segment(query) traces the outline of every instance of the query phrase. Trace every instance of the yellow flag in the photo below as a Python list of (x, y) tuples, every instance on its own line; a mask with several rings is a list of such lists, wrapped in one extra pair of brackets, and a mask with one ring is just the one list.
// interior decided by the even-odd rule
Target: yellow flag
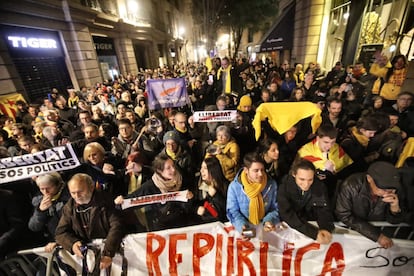
[(213, 68), (211, 58), (208, 56), (206, 59), (205, 64), (208, 69), (208, 74), (212, 69)]
[(315, 132), (322, 122), (321, 111), (314, 103), (308, 102), (273, 102), (269, 103), (263, 103), (256, 109), (256, 113), (252, 124), (255, 130), (255, 136), (257, 141), (261, 134), (261, 121), (264, 121), (267, 117), (270, 126), (280, 134), (283, 134), (301, 120), (308, 117), (313, 116), (311, 122), (313, 132)]

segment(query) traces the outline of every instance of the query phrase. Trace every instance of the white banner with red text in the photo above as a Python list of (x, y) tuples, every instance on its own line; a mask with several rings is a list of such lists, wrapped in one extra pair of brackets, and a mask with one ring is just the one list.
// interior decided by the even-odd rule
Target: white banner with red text
[[(394, 239), (394, 246), (389, 249), (380, 248), (378, 244), (347, 228), (337, 227), (331, 243), (326, 245), (322, 245), (290, 228), (282, 228), (268, 234), (258, 227), (256, 237), (248, 241), (241, 240), (239, 234), (231, 227), (218, 222), (189, 227), (172, 229), (162, 231), (129, 235), (124, 238), (124, 256), (117, 254), (113, 260), (111, 275), (146, 275), (268, 275), (298, 276), (305, 275), (340, 275), (365, 276), (372, 273), (376, 276), (397, 275), (412, 275), (414, 263), (414, 241)], [(102, 245), (102, 241), (95, 241), (94, 245)], [(81, 265), (82, 261), (78, 258), (77, 262)], [(100, 275), (105, 275), (102, 270)]]
[(188, 192), (188, 190), (184, 190), (182, 191), (171, 192), (167, 193), (150, 195), (142, 196), (134, 198), (124, 199), (121, 208), (124, 209), (143, 205), (159, 203), (165, 203), (171, 201), (176, 201), (187, 202), (188, 200), (187, 196)]

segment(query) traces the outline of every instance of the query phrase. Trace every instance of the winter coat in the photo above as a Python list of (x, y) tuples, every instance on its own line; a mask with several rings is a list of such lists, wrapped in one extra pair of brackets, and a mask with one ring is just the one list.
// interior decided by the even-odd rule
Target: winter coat
[[(297, 185), (293, 176), (288, 175), (279, 187), (277, 198), (281, 220), (285, 221), (288, 225), (309, 237), (316, 240), (319, 230), (326, 230), (332, 232), (334, 228), (334, 224), (333, 211), (329, 203), (327, 192), (325, 185), (316, 178), (308, 191), (302, 191)], [(309, 223), (308, 221), (317, 221), (319, 228)]]
[(83, 225), (80, 217), (80, 213), (77, 212), (77, 203), (71, 198), (63, 208), (62, 216), (57, 227), (55, 236), (56, 242), (62, 246), (66, 250), (73, 254), (72, 247), (75, 242), (80, 241), (84, 243), (88, 243), (95, 239), (106, 239), (103, 252), (102, 251), (103, 256), (113, 257), (118, 249), (124, 236), (124, 231), (120, 211), (116, 209), (113, 201), (110, 195), (102, 191), (94, 191), (90, 204), (91, 208), (90, 213), (90, 217), (88, 225)]
[(43, 231), (50, 241), (54, 241), (54, 235), (63, 210), (65, 203), (71, 198), (67, 189), (63, 189), (61, 194), (52, 204), (47, 210), (41, 211), (39, 208), (41, 202), (43, 198), (42, 194), (35, 196), (32, 200), (32, 204), (34, 207), (34, 211), (29, 221), (28, 226), (31, 231), (38, 232)]
[[(234, 139), (233, 139), (226, 143), (226, 145), (222, 149), (220, 154), (215, 155), (216, 157), (219, 161), (223, 171), (224, 175), (225, 176), (227, 180), (232, 181), (234, 178), (238, 169), (240, 156), (240, 150), (239, 146)], [(220, 146), (220, 145), (216, 140), (213, 144)], [(205, 156), (207, 157), (210, 155), (208, 154)]]
[(350, 176), (343, 182), (339, 189), (338, 198), (337, 196), (335, 213), (338, 219), (348, 226), (370, 239), (376, 242), (381, 234), (381, 230), (368, 222), (371, 221), (386, 221), (390, 223), (399, 223), (403, 222), (405, 215), (404, 208), (401, 208), (402, 212), (395, 214), (391, 213), (389, 204), (382, 201), (381, 198), (372, 196), (370, 187), (366, 177), (366, 173), (358, 173)]
[[(169, 202), (150, 204), (145, 206), (145, 212), (148, 224), (149, 230), (154, 231), (172, 228), (175, 228), (187, 226), (193, 224), (194, 220), (190, 215), (192, 212), (192, 201), (185, 202), (173, 201), (167, 201)], [(140, 188), (133, 192), (129, 194), (126, 198), (130, 198), (142, 196), (149, 195), (161, 194), (161, 190), (156, 186), (154, 182), (151, 178), (143, 184)]]
[[(227, 216), (231, 223), (236, 229), (240, 234), (244, 225), (250, 225), (249, 220), (249, 206), (250, 200), (244, 191), (244, 189), (240, 179), (240, 174), (242, 170), (240, 170), (234, 180), (230, 183), (227, 194), (227, 203), (226, 207), (227, 211)], [(277, 184), (275, 180), (270, 177), (267, 178), (267, 183), (264, 189), (261, 194), (263, 198), (265, 211), (265, 215), (262, 221), (264, 223), (268, 221), (274, 225), (280, 222), (279, 215), (278, 205), (276, 201), (277, 193)]]
[(196, 213), (198, 209), (201, 206), (205, 208), (205, 212), (201, 217), (201, 222), (203, 223), (216, 221), (227, 222), (226, 209), (226, 194), (224, 194), (218, 190), (216, 192), (213, 196), (211, 196), (199, 186), (199, 189), (196, 195), (195, 203), (195, 207), (194, 209)]

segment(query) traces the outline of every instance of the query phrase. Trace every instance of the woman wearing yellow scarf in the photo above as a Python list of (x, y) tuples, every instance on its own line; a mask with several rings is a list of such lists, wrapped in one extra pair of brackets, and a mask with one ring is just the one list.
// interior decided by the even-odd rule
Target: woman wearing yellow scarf
[(277, 191), (277, 184), (271, 177), (267, 177), (263, 159), (256, 153), (247, 153), (243, 159), (244, 167), (236, 176), (229, 186), (227, 197), (227, 215), (230, 221), (237, 231), (242, 234), (244, 239), (252, 238), (254, 231), (248, 231), (254, 228), (258, 225), (262, 223), (265, 231), (273, 231), (275, 224), (280, 223), (278, 208), (276, 201)]

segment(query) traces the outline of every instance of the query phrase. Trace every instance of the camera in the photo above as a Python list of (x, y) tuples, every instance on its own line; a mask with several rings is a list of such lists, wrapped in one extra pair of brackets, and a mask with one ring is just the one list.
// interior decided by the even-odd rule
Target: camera
[(156, 133), (158, 128), (162, 125), (161, 121), (159, 119), (155, 118), (151, 118), (147, 120), (146, 124), (148, 131), (152, 133)]

